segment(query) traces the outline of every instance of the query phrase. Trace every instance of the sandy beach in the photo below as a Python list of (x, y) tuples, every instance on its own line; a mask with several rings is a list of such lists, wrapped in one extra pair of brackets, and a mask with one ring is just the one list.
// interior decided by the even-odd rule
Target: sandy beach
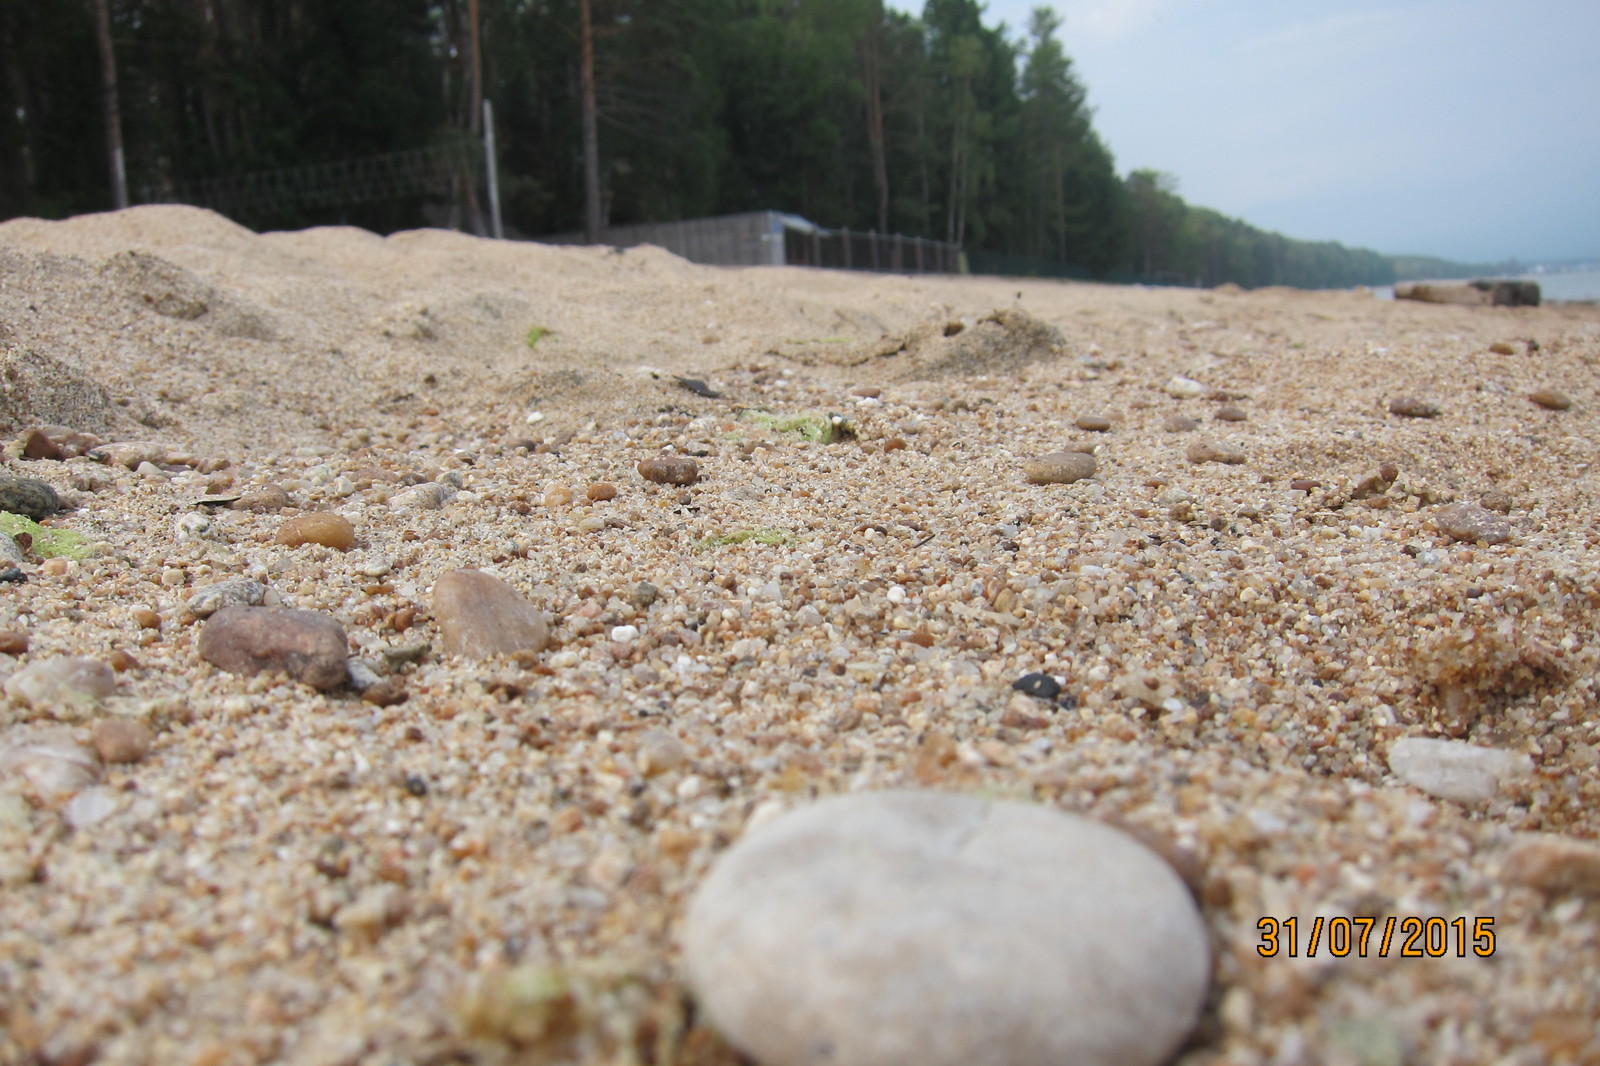
[[(0, 1063), (207, 1066), (566, 1062), (729, 1064), (741, 1061), (698, 1014), (677, 966), (683, 909), (711, 862), (754, 821), (835, 793), (912, 786), (1038, 803), (1116, 824), (1159, 850), (1195, 892), (1217, 957), (1211, 997), (1183, 1066), (1600, 1063), (1600, 311), (1593, 307), (1467, 308), (1376, 300), (1370, 293), (1149, 289), (1002, 279), (694, 266), (657, 249), (558, 248), (425, 230), (383, 238), (348, 228), (257, 235), (198, 208), (142, 207), (116, 214), (0, 223), (0, 473), (48, 483), (64, 506), (21, 549), (21, 581), (0, 582), (0, 685), (53, 656), (97, 659), (115, 676), (109, 695), (0, 699)], [(353, 682), (321, 691), (278, 674), (233, 675), (200, 658), (196, 595), (241, 577), (265, 587), (265, 603), (328, 614), (348, 635)], [(496, 574), (545, 613), (544, 650), (478, 659), (444, 652), (432, 588), (460, 567)], [(1442, 951), (1263, 952), (1261, 920), (1354, 918), (1444, 920)], [(1396, 773), (1388, 753), (1403, 738), (1441, 738), (1505, 754), (1478, 795), (1451, 799)], [(285, 522), (326, 511), (354, 527), (350, 548), (278, 543)], [(1070, 450), (1093, 452), (1093, 477), (1030, 485), (1028, 462)], [(26, 458), (29, 431), (46, 425), (94, 437), (87, 454)], [(686, 487), (644, 480), (640, 461), (693, 457), (700, 477)], [(67, 788), (39, 784), (50, 744), (80, 752)], [(1061, 679), (1049, 701), (1011, 687), (1030, 672)], [(1493, 918), (1487, 954), (1456, 936)]]

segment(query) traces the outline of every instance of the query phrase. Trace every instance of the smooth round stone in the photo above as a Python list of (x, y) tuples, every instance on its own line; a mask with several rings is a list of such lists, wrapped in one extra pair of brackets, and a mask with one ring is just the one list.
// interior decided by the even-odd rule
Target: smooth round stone
[(1023, 467), (1025, 480), (1032, 484), (1067, 484), (1093, 476), (1097, 468), (1096, 459), (1092, 455), (1082, 452), (1054, 452), (1026, 462)]
[(1180, 375), (1175, 375), (1165, 384), (1164, 389), (1168, 395), (1176, 399), (1192, 399), (1201, 397), (1207, 394), (1209, 390), (1207, 386), (1196, 380)]
[(777, 818), (751, 831), (718, 860), (691, 902), (684, 934), (684, 961), (689, 980), (711, 1019), (736, 1046), (766, 1066), (973, 1066), (1152, 1066), (1166, 1061), (1193, 1028), (1206, 994), (1211, 959), (1205, 927), (1187, 888), (1169, 865), (1134, 839), (1107, 826), (1035, 806), (931, 792), (893, 791), (835, 797)]
[(542, 651), (548, 639), (548, 627), (542, 612), (510, 585), (502, 580), (479, 570), (463, 569), (444, 574), (435, 584), (432, 605), (445, 653), (481, 660), (494, 655)]
[(1388, 410), (1392, 413), (1403, 417), (1418, 418), (1436, 418), (1442, 413), (1438, 405), (1430, 401), (1411, 396), (1402, 396), (1389, 401)]
[(269, 607), (228, 606), (216, 612), (205, 622), (198, 641), (199, 657), (227, 672), (244, 676), (276, 670), (321, 691), (342, 685), (347, 677), (348, 643), (344, 630), (334, 618), (314, 611)]
[(1549, 388), (1542, 388), (1529, 395), (1529, 400), (1541, 407), (1556, 411), (1565, 411), (1571, 408), (1573, 402), (1569, 396), (1561, 391)]
[(677, 485), (691, 485), (699, 479), (699, 467), (693, 459), (679, 456), (663, 456), (644, 459), (637, 464), (637, 470), (642, 478), (655, 483)]
[(1191, 443), (1185, 452), (1190, 463), (1201, 464), (1211, 462), (1233, 465), (1243, 464), (1246, 460), (1245, 454), (1238, 446), (1229, 443), (1202, 439)]
[(1076, 426), (1081, 430), (1091, 432), (1106, 432), (1110, 430), (1112, 425), (1110, 419), (1102, 415), (1086, 414), (1078, 417), (1075, 422)]
[(308, 544), (316, 544), (343, 551), (353, 547), (355, 540), (355, 528), (349, 520), (337, 514), (325, 512), (311, 512), (294, 517), (283, 524), (276, 534), (275, 543), (292, 547), (298, 547)]
[(0, 476), (0, 511), (22, 515), (37, 520), (56, 514), (61, 508), (61, 503), (55, 491), (49, 484), (33, 478)]

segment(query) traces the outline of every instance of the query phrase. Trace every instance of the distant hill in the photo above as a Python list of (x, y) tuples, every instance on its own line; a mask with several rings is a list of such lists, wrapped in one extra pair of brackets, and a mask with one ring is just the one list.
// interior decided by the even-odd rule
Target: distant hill
[(1526, 272), (1527, 267), (1513, 258), (1499, 263), (1465, 263), (1428, 256), (1402, 255), (1388, 257), (1394, 268), (1395, 277), (1397, 281), (1469, 278), (1518, 275)]

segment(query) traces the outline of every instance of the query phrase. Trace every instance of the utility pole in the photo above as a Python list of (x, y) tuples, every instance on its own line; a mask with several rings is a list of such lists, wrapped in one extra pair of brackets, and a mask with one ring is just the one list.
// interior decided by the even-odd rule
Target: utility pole
[(582, 125), (585, 190), (585, 239), (588, 244), (599, 244), (601, 240), (601, 217), (593, 47), (593, 37), (590, 0), (580, 0)]
[(103, 107), (114, 208), (119, 210), (128, 207), (128, 197), (117, 82), (117, 71), (111, 31), (109, 0), (94, 0), (98, 48), (100, 53), (103, 89)]

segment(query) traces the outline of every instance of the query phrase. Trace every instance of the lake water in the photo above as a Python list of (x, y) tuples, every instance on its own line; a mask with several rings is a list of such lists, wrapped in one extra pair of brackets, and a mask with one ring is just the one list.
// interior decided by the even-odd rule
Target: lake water
[[(1524, 275), (1521, 280), (1530, 280), (1540, 283), (1542, 302), (1590, 301), (1600, 300), (1600, 270), (1584, 270), (1538, 275)], [(1375, 295), (1385, 299), (1393, 299), (1393, 286), (1384, 286), (1373, 289)]]

